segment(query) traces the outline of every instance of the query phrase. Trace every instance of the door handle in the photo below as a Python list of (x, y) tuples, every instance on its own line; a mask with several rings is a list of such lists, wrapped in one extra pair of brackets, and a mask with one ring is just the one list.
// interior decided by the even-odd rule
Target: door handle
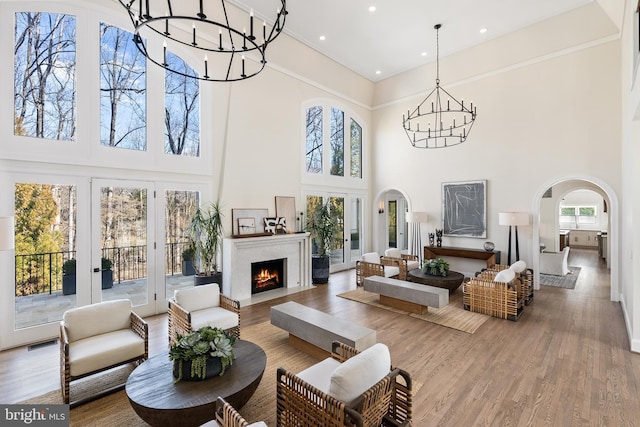
[(93, 269), (93, 272), (98, 272), (105, 271), (104, 269), (98, 268), (97, 267)]

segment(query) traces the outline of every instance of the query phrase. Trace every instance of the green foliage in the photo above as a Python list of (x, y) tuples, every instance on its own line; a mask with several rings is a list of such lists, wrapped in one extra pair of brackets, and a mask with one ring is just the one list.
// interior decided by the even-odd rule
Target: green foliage
[(194, 258), (195, 254), (195, 250), (191, 245), (182, 251), (182, 257), (183, 261), (192, 261)]
[(337, 243), (338, 225), (335, 217), (331, 215), (330, 205), (330, 201), (321, 205), (317, 206), (312, 210), (307, 213), (309, 214), (307, 227), (317, 247), (317, 255), (322, 256), (327, 256)]
[(64, 275), (72, 275), (76, 274), (76, 259), (69, 259), (63, 263), (62, 269)]
[(434, 275), (447, 276), (449, 268), (449, 264), (441, 258), (431, 259), (425, 261), (423, 267), (423, 272), (427, 274)]
[[(190, 333), (184, 336), (178, 336), (178, 341), (172, 345), (169, 351), (169, 358), (173, 361), (191, 361), (191, 376), (204, 379), (206, 376), (206, 363), (208, 359), (215, 357), (219, 357), (221, 361), (222, 369), (220, 376), (224, 374), (226, 367), (232, 364), (235, 357), (233, 353), (233, 346), (235, 342), (235, 336), (226, 333), (223, 329), (206, 326), (198, 330)], [(183, 375), (182, 368), (182, 363), (178, 363), (178, 375), (176, 382), (180, 381)]]
[(222, 219), (223, 217), (220, 202), (214, 202), (206, 209), (198, 208), (192, 218), (190, 229), (190, 246), (195, 249), (195, 256), (193, 260), (194, 267), (198, 275), (212, 275), (219, 271), (217, 262), (218, 254), (224, 234)]
[(113, 266), (113, 262), (110, 259), (106, 258), (102, 257), (104, 258), (101, 258), (101, 266), (102, 270), (111, 270)]

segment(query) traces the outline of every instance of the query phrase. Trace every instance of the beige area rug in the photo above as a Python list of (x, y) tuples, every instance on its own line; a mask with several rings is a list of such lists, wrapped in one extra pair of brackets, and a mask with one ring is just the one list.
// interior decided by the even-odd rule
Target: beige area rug
[(429, 307), (429, 312), (423, 315), (411, 313), (406, 311), (385, 305), (380, 303), (378, 294), (365, 291), (362, 287), (355, 290), (340, 294), (337, 296), (344, 298), (402, 314), (433, 323), (472, 334), (490, 317), (485, 315), (464, 310), (462, 302), (462, 293), (459, 291), (450, 296), (449, 304), (441, 309), (437, 309)]
[[(276, 369), (281, 366), (296, 373), (317, 362), (313, 357), (294, 349), (288, 345), (288, 333), (271, 325), (268, 321), (259, 324), (243, 328), (241, 332), (242, 339), (254, 342), (261, 346), (267, 354), (267, 365), (261, 381), (254, 395), (239, 412), (250, 422), (264, 420), (270, 426), (275, 426), (276, 408)], [(139, 418), (132, 408), (123, 390), (72, 409), (70, 413), (70, 426), (116, 426), (120, 427), (147, 426), (145, 422)], [(83, 381), (79, 381), (71, 384), (71, 399), (75, 400), (118, 383), (129, 375), (131, 368), (121, 368), (97, 377), (90, 377)], [(62, 404), (62, 399), (60, 389), (21, 403), (44, 404)]]

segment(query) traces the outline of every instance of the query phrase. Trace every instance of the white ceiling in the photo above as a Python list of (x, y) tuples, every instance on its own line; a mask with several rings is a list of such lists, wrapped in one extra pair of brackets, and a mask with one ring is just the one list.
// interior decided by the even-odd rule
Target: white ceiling
[[(284, 32), (374, 82), (435, 60), (436, 54), (436, 32), (433, 25), (442, 24), (440, 31), (440, 57), (462, 50), (592, 2), (595, 0), (314, 0), (289, 0), (286, 5), (289, 12)], [(281, 2), (277, 0), (229, 0), (248, 12), (252, 8), (256, 16), (267, 20), (272, 19)], [(376, 6), (374, 13), (369, 11), (370, 6)], [(487, 28), (486, 33), (480, 34), (481, 28)], [(323, 41), (319, 40), (321, 35), (327, 38)]]

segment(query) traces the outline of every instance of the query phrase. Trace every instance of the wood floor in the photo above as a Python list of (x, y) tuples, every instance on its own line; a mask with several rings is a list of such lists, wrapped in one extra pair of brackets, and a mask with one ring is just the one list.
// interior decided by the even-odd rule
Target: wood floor
[[(543, 286), (517, 322), (490, 318), (474, 335), (465, 333), (337, 297), (338, 293), (355, 288), (355, 274), (353, 270), (332, 275), (329, 284), (277, 300), (241, 308), (243, 326), (269, 320), (269, 307), (289, 299), (378, 330), (378, 340), (390, 346), (393, 364), (407, 370), (422, 386), (414, 397), (414, 426), (640, 426), (640, 354), (630, 352), (620, 304), (609, 301), (609, 273), (595, 251), (572, 249), (568, 264), (582, 267), (575, 290), (570, 290)], [(26, 347), (0, 352), (0, 403), (14, 403), (58, 388), (58, 346), (54, 345), (27, 351)], [(155, 354), (166, 347), (166, 315), (148, 317), (151, 333), (150, 353)]]

